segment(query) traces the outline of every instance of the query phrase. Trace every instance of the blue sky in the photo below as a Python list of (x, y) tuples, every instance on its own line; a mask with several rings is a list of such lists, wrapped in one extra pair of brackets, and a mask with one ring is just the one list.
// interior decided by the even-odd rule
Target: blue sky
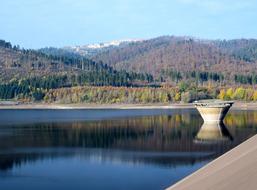
[(37, 48), (49, 46), (53, 46), (60, 47), (68, 45), (81, 45), (108, 41), (120, 39), (145, 39), (165, 35), (190, 36), (207, 39), (257, 38), (257, 0), (0, 0), (0, 39), (10, 41), (14, 44), (18, 44), (26, 48)]

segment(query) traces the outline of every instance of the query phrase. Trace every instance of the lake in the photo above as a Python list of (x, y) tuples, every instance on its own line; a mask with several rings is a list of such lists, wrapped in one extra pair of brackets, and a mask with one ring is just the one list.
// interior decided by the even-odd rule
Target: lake
[(190, 174), (247, 139), (257, 133), (257, 111), (230, 111), (222, 124), (212, 131), (204, 130), (209, 127), (204, 125), (201, 117), (195, 109), (181, 109), (173, 110), (169, 109), (121, 110), (110, 109), (102, 110), (95, 109), (93, 110), (0, 110), (0, 186), (2, 190), (21, 189), (31, 190), (72, 189), (109, 189), (114, 190), (151, 189), (156, 190), (166, 188), (186, 176)]

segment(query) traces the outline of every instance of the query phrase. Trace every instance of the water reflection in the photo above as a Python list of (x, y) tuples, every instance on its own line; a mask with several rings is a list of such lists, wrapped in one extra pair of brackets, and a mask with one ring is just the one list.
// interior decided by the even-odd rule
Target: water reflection
[[(192, 164), (198, 161), (211, 159), (221, 154), (225, 151), (236, 145), (255, 132), (245, 130), (239, 133), (237, 126), (229, 126), (232, 132), (235, 137), (235, 141), (232, 141), (233, 137), (227, 129), (224, 123), (216, 124), (210, 124), (204, 123), (199, 130), (199, 126), (202, 122), (201, 117), (194, 112), (170, 115), (152, 116), (136, 117), (121, 119), (115, 119), (95, 121), (83, 121), (35, 123), (17, 125), (2, 125), (0, 130), (4, 135), (0, 136), (0, 149), (2, 154), (0, 158), (0, 168), (8, 168), (3, 164), (12, 160), (15, 162), (25, 156), (28, 161), (30, 156), (33, 159), (46, 156), (60, 156), (60, 152), (64, 152), (62, 156), (67, 155), (74, 154), (73, 150), (81, 148), (91, 149), (95, 150), (99, 149), (112, 151), (123, 150), (117, 154), (112, 155), (121, 161), (142, 162), (163, 165)], [(114, 159), (100, 151), (99, 155), (103, 157)], [(56, 149), (57, 155), (52, 148), (62, 148), (62, 150)], [(123, 152), (130, 151), (130, 157)], [(210, 143), (208, 146), (203, 145), (205, 141)], [(88, 155), (93, 155), (93, 151), (88, 151)], [(73, 148), (68, 151), (64, 151), (64, 148)], [(211, 144), (215, 142), (221, 142), (219, 145)]]
[(197, 134), (195, 138), (194, 142), (199, 143), (220, 143), (226, 141), (232, 141), (233, 139), (229, 131), (223, 122), (223, 121), (219, 122), (214, 122), (212, 123), (208, 122), (204, 122)]
[[(55, 113), (49, 112), (44, 114), (45, 119), (49, 113), (52, 117), (52, 121), (42, 119), (41, 112), (27, 112), (23, 110), (12, 114), (12, 122), (7, 118), (0, 118), (0, 184), (3, 184), (2, 177), (9, 179), (9, 174), (12, 173), (26, 174), (28, 167), (32, 177), (35, 175), (34, 171), (40, 171), (44, 168), (51, 168), (57, 177), (64, 175), (69, 175), (70, 171), (64, 170), (75, 158), (74, 166), (68, 170), (74, 169), (74, 173), (71, 173), (75, 177), (84, 176), (82, 181), (94, 179), (107, 178), (100, 175), (111, 172), (116, 173), (124, 173), (124, 179), (132, 180), (133, 176), (138, 176), (142, 185), (140, 189), (151, 189), (151, 187), (157, 187), (154, 189), (161, 189), (162, 185), (166, 183), (169, 185), (194, 171), (211, 160), (222, 154), (255, 134), (257, 129), (257, 112), (234, 112), (229, 114), (225, 119), (226, 127), (224, 123), (217, 125), (202, 124), (203, 121), (197, 111), (191, 110), (174, 112), (152, 111), (150, 116), (138, 116), (137, 110), (121, 110), (123, 118), (113, 118), (107, 119), (107, 113), (104, 114), (106, 118), (99, 120), (89, 120), (83, 116), (98, 114), (98, 112), (91, 113), (90, 110), (78, 111), (70, 111), (70, 112), (59, 110)], [(97, 167), (94, 173), (87, 173), (87, 170), (83, 170), (79, 176), (76, 174), (86, 163), (88, 167)], [(144, 181), (141, 177), (146, 175), (151, 174), (156, 177), (154, 179), (148, 178)], [(19, 122), (22, 115), (26, 115), (26, 122), (21, 123), (16, 121), (17, 117)], [(136, 116), (124, 117), (127, 112), (132, 113), (136, 113)], [(96, 189), (94, 185), (98, 184), (98, 179), (91, 187), (83, 185), (89, 189)], [(8, 111), (0, 111), (0, 115), (9, 115)], [(61, 121), (62, 112), (65, 112), (65, 119)], [(153, 185), (148, 182), (151, 180), (157, 183)], [(58, 164), (60, 161), (64, 165), (60, 168)], [(54, 120), (54, 115), (58, 115), (58, 120)], [(46, 174), (42, 171), (47, 176), (52, 174), (47, 171)], [(80, 115), (80, 119), (76, 120), (77, 115)], [(30, 121), (29, 113), (33, 115)], [(108, 166), (105, 171), (103, 166)], [(14, 182), (9, 182), (5, 187)], [(121, 167), (117, 170), (117, 164)], [(69, 120), (69, 116), (74, 119)], [(110, 189), (115, 189), (113, 185)], [(143, 166), (144, 170), (140, 170)], [(122, 183), (120, 187), (124, 187)]]

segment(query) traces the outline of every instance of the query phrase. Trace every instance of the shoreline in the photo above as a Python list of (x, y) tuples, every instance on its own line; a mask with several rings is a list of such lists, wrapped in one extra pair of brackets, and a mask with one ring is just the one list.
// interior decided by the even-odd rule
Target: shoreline
[(194, 108), (194, 104), (18, 104), (16, 105), (0, 105), (0, 110), (3, 109), (190, 109)]
[[(193, 104), (191, 103), (187, 103), (181, 104), (183, 103), (171, 104), (56, 104), (36, 103), (30, 103), (26, 104), (0, 104), (0, 110), (9, 109), (191, 109), (195, 108)], [(231, 110), (257, 110), (257, 102), (234, 102), (236, 103), (232, 106)]]

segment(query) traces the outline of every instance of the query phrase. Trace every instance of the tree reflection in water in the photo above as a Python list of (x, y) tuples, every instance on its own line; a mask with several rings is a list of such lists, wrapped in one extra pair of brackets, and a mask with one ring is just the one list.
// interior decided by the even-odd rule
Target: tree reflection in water
[[(0, 170), (8, 170), (15, 166), (45, 158), (69, 157), (79, 155), (85, 159), (89, 159), (96, 158), (100, 160), (127, 162), (134, 164), (142, 163), (147, 164), (153, 164), (165, 167), (175, 167), (179, 165), (191, 165), (200, 161), (213, 159), (228, 150), (232, 148), (256, 133), (257, 119), (257, 112), (235, 112), (229, 115), (225, 120), (226, 126), (222, 123), (217, 126), (206, 126), (196, 111), (170, 114), (155, 116), (150, 116), (109, 119), (94, 121), (73, 121), (35, 122), (24, 124), (12, 124), (2, 123), (0, 127)], [(198, 143), (200, 142), (213, 142), (211, 143)]]

